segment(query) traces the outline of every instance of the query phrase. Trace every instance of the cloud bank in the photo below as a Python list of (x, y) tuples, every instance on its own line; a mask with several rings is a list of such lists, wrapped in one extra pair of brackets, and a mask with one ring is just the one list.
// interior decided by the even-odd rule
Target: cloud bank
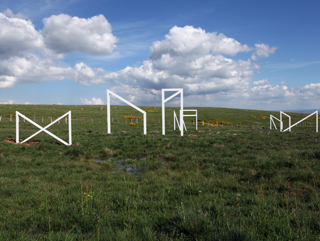
[[(221, 33), (211, 32), (191, 26), (180, 27), (176, 26), (172, 27), (162, 40), (154, 41), (150, 47), (150, 56), (139, 66), (129, 66), (118, 71), (109, 72), (101, 68), (92, 67), (85, 63), (80, 62), (71, 67), (63, 61), (65, 56), (74, 52), (79, 52), (91, 55), (111, 55), (116, 48), (117, 37), (112, 34), (112, 27), (106, 18), (102, 15), (85, 18), (73, 17), (66, 14), (54, 15), (42, 20), (44, 25), (43, 30), (36, 30), (32, 22), (20, 14), (15, 14), (8, 8), (0, 16), (0, 88), (9, 88), (21, 83), (27, 83), (47, 81), (60, 81), (68, 79), (74, 79), (76, 83), (86, 86), (104, 84), (111, 86), (113, 91), (125, 97), (130, 101), (136, 104), (148, 104), (159, 103), (161, 96), (160, 89), (165, 88), (183, 88), (186, 96), (186, 104), (201, 106), (213, 104), (223, 106), (223, 103), (233, 103), (239, 105), (239, 99), (245, 103), (277, 103), (283, 101), (293, 104), (300, 100), (318, 101), (320, 96), (320, 84), (311, 84), (297, 88), (291, 88), (284, 83), (273, 85), (266, 79), (252, 81), (253, 77), (261, 67), (257, 61), (263, 58), (267, 58), (278, 49), (263, 43), (258, 43), (251, 47)], [(103, 104), (102, 100), (98, 98), (80, 99), (83, 104)], [(239, 53), (248, 54), (248, 58), (235, 58)]]
[[(54, 15), (43, 20), (44, 24), (43, 30), (36, 30), (32, 22), (20, 14), (14, 14), (8, 9), (0, 14), (0, 88), (8, 88), (20, 83), (25, 83), (49, 81), (57, 81), (67, 79), (80, 79), (84, 79), (87, 73), (84, 69), (81, 68), (81, 63), (72, 68), (68, 64), (55, 60), (63, 59), (66, 54), (76, 51), (89, 54), (110, 55), (116, 47), (117, 38), (111, 34), (111, 26), (102, 14), (88, 19), (74, 17), (64, 14)], [(93, 81), (92, 83), (98, 83)]]

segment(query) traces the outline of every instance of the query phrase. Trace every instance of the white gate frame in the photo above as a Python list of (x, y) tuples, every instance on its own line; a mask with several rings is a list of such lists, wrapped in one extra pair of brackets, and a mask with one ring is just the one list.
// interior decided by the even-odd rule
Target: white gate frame
[[(72, 130), (71, 126), (72, 122), (71, 115), (71, 111), (68, 112), (62, 116), (55, 120), (55, 121), (44, 127), (42, 127), (22, 114), (17, 111), (16, 112), (16, 143), (19, 143), (19, 117), (21, 117), (23, 118), (40, 129), (40, 130), (23, 141), (21, 143), (27, 142), (29, 140), (43, 131), (45, 132), (57, 140), (61, 142), (65, 145), (67, 146), (71, 146), (72, 144)], [(69, 134), (69, 143), (66, 142), (58, 137), (47, 130), (45, 130), (66, 116), (68, 116), (69, 126), (68, 124)]]
[(282, 124), (280, 127), (280, 132), (283, 132), (283, 127), (282, 114), (287, 116), (288, 118), (289, 116), (289, 128), (287, 128), (291, 133), (291, 116), (290, 116), (287, 114), (281, 111), (280, 112), (280, 121)]
[(283, 126), (283, 122), (281, 121), (277, 118), (272, 115), (270, 115), (270, 130), (272, 130), (272, 122), (274, 126), (277, 131), (277, 128), (273, 120), (273, 118), (279, 121), (280, 123), (280, 130), (282, 130)]
[(301, 120), (297, 122), (291, 126), (291, 125), (286, 129), (282, 132), (286, 132), (289, 128), (289, 131), (291, 131), (291, 128), (303, 121), (307, 119), (311, 116), (315, 114), (316, 114), (316, 132), (318, 132), (318, 111), (316, 111), (311, 114), (307, 116)]
[(137, 110), (143, 114), (144, 128), (144, 133), (146, 136), (147, 132), (147, 119), (146, 112), (128, 101), (124, 99), (118, 95), (114, 93), (108, 89), (107, 90), (107, 116), (108, 130), (108, 134), (112, 133), (111, 132), (111, 125), (110, 116), (111, 118), (110, 111), (110, 94), (124, 102)]
[[(180, 110), (183, 110), (183, 90), (182, 88), (178, 88), (174, 89), (175, 88), (171, 88), (167, 89), (162, 89), (162, 135), (165, 135), (165, 103), (173, 98), (179, 94), (181, 94), (180, 105)], [(180, 124), (179, 128), (181, 132), (181, 136), (183, 136), (183, 123), (184, 125), (183, 118), (183, 117), (180, 113)], [(166, 99), (165, 98), (165, 92), (168, 91), (175, 91), (177, 92)]]

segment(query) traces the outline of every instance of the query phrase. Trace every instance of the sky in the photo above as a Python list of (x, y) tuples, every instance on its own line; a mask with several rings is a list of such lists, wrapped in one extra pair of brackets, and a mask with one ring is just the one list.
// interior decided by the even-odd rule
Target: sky
[[(110, 90), (136, 105), (153, 106), (161, 106), (161, 88), (184, 88), (184, 106), (189, 107), (220, 107), (265, 110), (283, 110), (318, 109), (320, 97), (320, 49), (319, 45), (320, 33), (320, 0), (246, 1), (231, 0), (189, 1), (155, 1), (97, 0), (93, 1), (79, 0), (1, 0), (0, 5), (0, 104), (52, 104), (75, 105), (106, 105), (106, 89)], [(177, 105), (181, 99), (177, 97), (166, 104)], [(125, 104), (112, 98), (112, 104)]]

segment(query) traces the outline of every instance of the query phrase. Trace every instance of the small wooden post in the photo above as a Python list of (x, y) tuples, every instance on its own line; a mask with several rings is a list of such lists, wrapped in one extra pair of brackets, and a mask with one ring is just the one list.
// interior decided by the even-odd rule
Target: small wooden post
[(2, 116), (0, 116), (0, 121), (1, 123)]
[(42, 118), (42, 124), (44, 121), (43, 116)]
[(12, 122), (12, 115), (10, 115), (10, 122)]

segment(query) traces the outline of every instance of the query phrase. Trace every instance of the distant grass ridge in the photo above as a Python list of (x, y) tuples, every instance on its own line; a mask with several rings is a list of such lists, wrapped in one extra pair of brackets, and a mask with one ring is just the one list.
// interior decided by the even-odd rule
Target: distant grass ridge
[[(166, 107), (166, 136), (161, 136), (161, 107), (141, 107), (146, 110), (160, 111), (147, 113), (148, 134), (144, 136), (142, 119), (133, 119), (134, 126), (130, 125), (131, 119), (125, 120), (124, 116), (142, 117), (141, 113), (127, 106), (111, 106), (113, 121), (110, 135), (102, 134), (107, 132), (106, 118), (106, 106), (0, 105), (1, 120), (0, 125), (0, 240), (180, 240), (320, 240), (320, 168), (319, 133), (315, 133), (315, 126), (293, 127), (291, 133), (281, 133), (277, 130), (269, 131), (269, 115), (280, 116), (278, 112), (215, 108), (198, 108), (198, 120), (209, 122), (215, 120), (231, 123), (217, 127), (199, 124), (199, 131), (189, 122), (195, 118), (185, 118), (188, 130), (182, 138), (179, 131), (173, 131), (173, 111), (180, 108)], [(43, 132), (30, 141), (40, 141), (39, 145), (29, 146), (9, 144), (2, 141), (8, 137), (15, 138), (15, 116), (11, 122), (3, 115), (14, 114), (16, 110), (33, 120), (42, 126), (48, 125), (50, 116), (54, 120), (71, 109), (72, 113), (73, 146), (67, 147), (60, 144)], [(67, 124), (63, 121), (48, 128), (55, 134), (65, 140), (68, 136)], [(39, 129), (20, 120), (20, 138), (26, 138)], [(131, 158), (123, 163), (142, 169), (141, 173), (129, 175), (117, 160)], [(308, 114), (291, 113), (295, 122)], [(312, 119), (305, 122), (316, 122)]]

